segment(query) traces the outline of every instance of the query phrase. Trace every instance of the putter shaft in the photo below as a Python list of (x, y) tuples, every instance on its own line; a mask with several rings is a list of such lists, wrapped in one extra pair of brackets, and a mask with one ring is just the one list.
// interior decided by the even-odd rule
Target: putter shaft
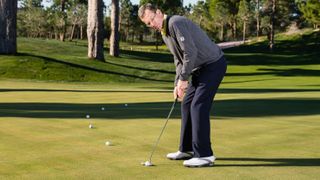
[(165, 129), (169, 119), (174, 109), (175, 105), (178, 100), (178, 99), (177, 97), (172, 105), (171, 109), (168, 115), (165, 123), (157, 140), (150, 155), (149, 161), (151, 164), (151, 160), (157, 146), (164, 131), (164, 129)]

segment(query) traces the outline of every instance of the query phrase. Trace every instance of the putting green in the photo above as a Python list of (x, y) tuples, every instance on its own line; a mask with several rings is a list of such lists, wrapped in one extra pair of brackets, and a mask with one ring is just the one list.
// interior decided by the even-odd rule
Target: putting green
[[(144, 167), (139, 163), (146, 161), (164, 123), (173, 101), (171, 91), (158, 87), (146, 89), (149, 85), (141, 84), (130, 85), (120, 84), (116, 86), (99, 84), (53, 83), (28, 82), (20, 81), (1, 81), (0, 96), (0, 179), (317, 179), (320, 172), (320, 120), (320, 94), (319, 90), (279, 89), (240, 89), (228, 87), (225, 83), (216, 98), (216, 104), (212, 111), (212, 132), (213, 148), (218, 158), (214, 167), (210, 168), (193, 169), (182, 167), (182, 161), (170, 161), (165, 158), (166, 153), (177, 150), (179, 140), (180, 122), (179, 107), (177, 106), (154, 155), (153, 162), (156, 166), (152, 167)], [(96, 128), (92, 129), (87, 128), (91, 120)], [(112, 145), (106, 146), (105, 141), (110, 141)], [(89, 119), (84, 118), (88, 113), (92, 117)]]

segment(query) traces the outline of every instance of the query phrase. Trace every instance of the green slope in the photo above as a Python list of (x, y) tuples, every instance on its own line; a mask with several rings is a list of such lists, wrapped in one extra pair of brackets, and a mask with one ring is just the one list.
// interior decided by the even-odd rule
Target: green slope
[[(125, 44), (121, 44), (121, 47), (130, 50), (121, 50), (121, 58), (109, 57), (106, 50), (106, 63), (87, 59), (87, 51), (86, 42), (82, 41), (78, 42), (62, 42), (51, 40), (23, 38), (18, 38), (18, 56), (8, 56), (0, 55), (0, 78), (5, 79), (27, 79), (49, 81), (88, 82), (130, 82), (171, 83), (174, 77), (174, 69), (172, 57), (166, 50), (164, 46), (161, 47), (162, 51), (154, 51), (152, 46), (144, 46)], [(320, 33), (308, 30), (302, 33), (297, 33), (292, 35), (280, 34), (276, 36), (276, 51), (270, 52), (267, 48), (267, 41), (257, 42), (235, 48), (225, 50), (229, 66), (226, 82), (232, 79), (232, 82), (246, 78), (249, 80), (257, 76), (266, 78), (304, 76), (302, 77), (319, 76), (319, 60), (320, 50), (319, 46), (320, 38)]]

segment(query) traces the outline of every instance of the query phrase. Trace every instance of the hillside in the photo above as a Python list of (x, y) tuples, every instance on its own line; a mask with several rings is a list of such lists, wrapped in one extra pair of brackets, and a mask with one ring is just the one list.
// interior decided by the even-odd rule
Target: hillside
[[(87, 51), (86, 42), (61, 42), (54, 40), (18, 38), (18, 50), (19, 54), (16, 56), (0, 56), (0, 79), (24, 79), (41, 81), (86, 82), (98, 82), (102, 83), (107, 82), (124, 83), (143, 82), (156, 82), (171, 83), (175, 75), (172, 57), (163, 45), (160, 52), (155, 51), (153, 46), (142, 46), (126, 44), (121, 44), (122, 49), (120, 58), (116, 58), (106, 55), (106, 63), (101, 62), (88, 59), (86, 55)], [(276, 36), (276, 51), (270, 52), (267, 48), (267, 41), (257, 42), (225, 50), (226, 55), (229, 63), (228, 76), (233, 76), (236, 80), (239, 76), (266, 75), (283, 75), (287, 76), (298, 75), (319, 75), (319, 60), (320, 50), (319, 52), (320, 33), (309, 30), (304, 32), (304, 34), (298, 33), (289, 35), (281, 34)], [(309, 70), (311, 67), (317, 69)], [(106, 50), (105, 54), (108, 54)]]

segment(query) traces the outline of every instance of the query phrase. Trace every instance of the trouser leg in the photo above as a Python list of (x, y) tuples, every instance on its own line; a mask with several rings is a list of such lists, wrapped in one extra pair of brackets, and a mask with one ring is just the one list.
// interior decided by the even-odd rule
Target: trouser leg
[(180, 141), (180, 145), (179, 150), (182, 152), (193, 151), (192, 148), (192, 126), (191, 121), (190, 108), (195, 91), (195, 86), (194, 88), (190, 82), (187, 91), (181, 104), (181, 118), (182, 116), (181, 122)]
[(203, 157), (212, 156), (213, 154), (211, 147), (210, 134), (210, 110), (212, 105), (213, 99), (222, 80), (224, 76), (226, 69), (226, 64), (224, 59), (222, 59), (217, 62), (209, 65), (205, 67), (200, 70), (199, 74), (192, 77), (192, 83), (195, 89), (190, 108), (190, 113), (192, 128), (192, 148), (195, 153), (194, 157)]

